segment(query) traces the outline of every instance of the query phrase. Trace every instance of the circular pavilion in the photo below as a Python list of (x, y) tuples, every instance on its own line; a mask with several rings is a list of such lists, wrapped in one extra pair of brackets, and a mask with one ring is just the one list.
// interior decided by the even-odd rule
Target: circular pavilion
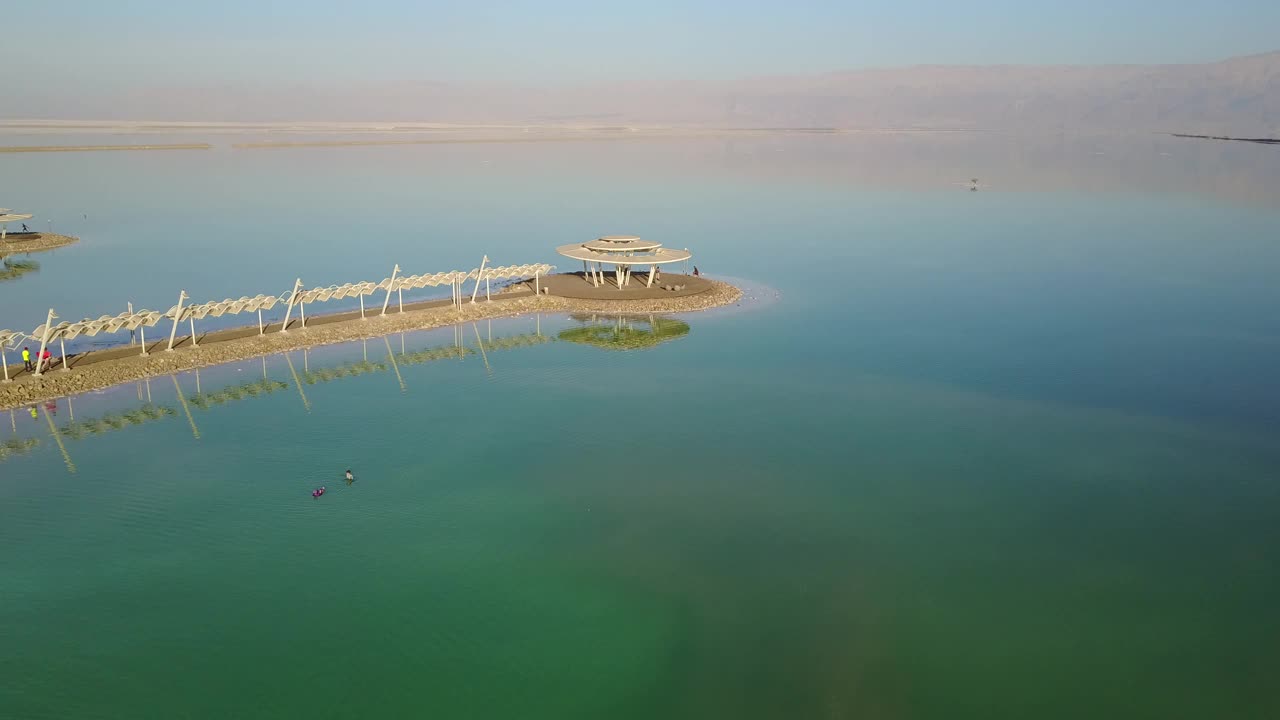
[(652, 286), (658, 266), (670, 263), (688, 261), (692, 256), (688, 250), (677, 250), (665, 248), (659, 243), (628, 235), (612, 235), (598, 238), (585, 243), (564, 245), (556, 248), (558, 254), (584, 263), (584, 277), (596, 288), (606, 284), (605, 267), (611, 266), (616, 288), (623, 291), (631, 282), (633, 266), (648, 266), (648, 274), (643, 286), (647, 288)]

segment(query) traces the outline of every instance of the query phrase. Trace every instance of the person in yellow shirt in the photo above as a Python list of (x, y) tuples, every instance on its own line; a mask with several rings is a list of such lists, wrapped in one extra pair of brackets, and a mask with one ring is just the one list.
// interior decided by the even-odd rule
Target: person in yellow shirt
[(33, 371), (33, 366), (31, 360), (31, 355), (30, 351), (28, 347), (24, 347), (22, 351), (22, 357), (25, 367), (26, 371), (30, 372)]

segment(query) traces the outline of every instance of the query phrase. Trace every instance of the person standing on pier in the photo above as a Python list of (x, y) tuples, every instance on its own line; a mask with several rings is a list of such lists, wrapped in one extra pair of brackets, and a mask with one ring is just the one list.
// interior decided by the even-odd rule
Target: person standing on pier
[(22, 353), (22, 357), (26, 372), (33, 372), (34, 368), (31, 359), (31, 354), (29, 348), (24, 346)]

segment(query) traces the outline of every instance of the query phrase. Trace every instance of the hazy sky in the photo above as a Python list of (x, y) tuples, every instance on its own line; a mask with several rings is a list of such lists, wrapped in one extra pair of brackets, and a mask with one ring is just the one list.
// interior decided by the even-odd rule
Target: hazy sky
[(1280, 2), (1273, 0), (1081, 0), (1053, 3), (1018, 0), (910, 0), (874, 3), (833, 0), (647, 0), (633, 3), (602, 0), (527, 0), (460, 2), (377, 0), (359, 3), (318, 0), (220, 0), (198, 3), (180, 0), (80, 1), (9, 1), (0, 17), (0, 76), (9, 90), (60, 96), (182, 84), (325, 85), (372, 81), (434, 80), (467, 83), (576, 84), (618, 79), (705, 79), (925, 63), (1130, 63), (1197, 62), (1280, 49)]

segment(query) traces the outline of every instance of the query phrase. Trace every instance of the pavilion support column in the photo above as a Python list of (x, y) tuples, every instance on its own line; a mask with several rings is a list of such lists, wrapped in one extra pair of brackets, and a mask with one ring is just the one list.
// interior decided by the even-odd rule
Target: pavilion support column
[(141, 344), (141, 356), (147, 356), (148, 354), (146, 346), (145, 333), (145, 325), (139, 325), (138, 327)]
[(646, 285), (646, 287), (651, 287), (656, 273), (657, 265), (651, 265), (651, 267)]
[(621, 265), (615, 265), (615, 278), (618, 289), (621, 290), (623, 289), (623, 270)]
[(189, 320), (191, 332), (191, 337), (192, 347), (197, 347), (196, 330), (194, 324), (194, 316), (190, 316)]
[(264, 335), (265, 333), (263, 322), (262, 313), (261, 307), (257, 311), (257, 313), (260, 335)]
[(7, 354), (2, 344), (0, 346), (0, 362), (3, 366), (3, 382), (7, 383), (11, 382), (7, 368)]
[(359, 296), (360, 308), (360, 312), (361, 320), (366, 320), (365, 311), (364, 296), (362, 292)]
[(64, 372), (68, 370), (66, 349), (65, 348), (65, 338), (61, 337), (59, 339), (60, 344), (61, 358), (62, 369)]

